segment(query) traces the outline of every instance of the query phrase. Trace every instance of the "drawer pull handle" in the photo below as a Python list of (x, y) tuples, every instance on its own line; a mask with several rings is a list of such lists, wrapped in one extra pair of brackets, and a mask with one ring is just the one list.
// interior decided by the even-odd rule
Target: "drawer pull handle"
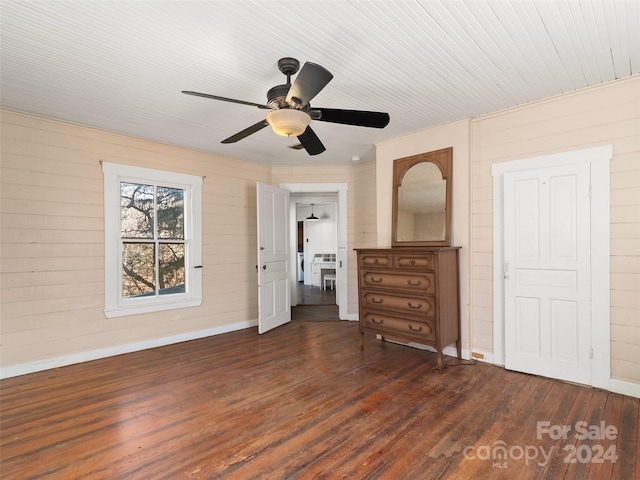
[(371, 318), (372, 323), (376, 324), (381, 325), (384, 323), (384, 319), (378, 320), (374, 317)]
[(383, 279), (382, 277), (377, 278), (371, 277), (370, 281), (373, 283), (380, 283), (384, 280)]
[(409, 331), (410, 330), (416, 332), (421, 332), (423, 331), (423, 327), (421, 326), (420, 325), (417, 329), (415, 328), (410, 324), (408, 324)]
[(410, 286), (418, 286), (422, 285), (422, 280), (419, 280), (416, 282), (413, 281), (409, 279), (408, 278), (407, 283)]
[(414, 309), (421, 309), (423, 305), (420, 303), (416, 306), (415, 304), (414, 306), (410, 300), (408, 303), (409, 308)]
[(384, 301), (384, 299), (376, 299), (375, 297), (371, 297), (371, 302), (377, 304), (382, 304)]
[(416, 260), (414, 259), (405, 260), (407, 259), (401, 259), (403, 260), (399, 260), (399, 265), (402, 266), (408, 265), (413, 266), (417, 265), (416, 264)]

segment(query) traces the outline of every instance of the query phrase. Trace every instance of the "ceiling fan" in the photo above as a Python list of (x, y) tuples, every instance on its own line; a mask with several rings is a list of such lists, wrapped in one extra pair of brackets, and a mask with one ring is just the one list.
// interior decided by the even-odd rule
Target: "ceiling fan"
[[(311, 107), (310, 102), (329, 82), (334, 77), (327, 69), (314, 63), (306, 62), (301, 69), (299, 61), (289, 57), (278, 60), (278, 68), (287, 78), (286, 84), (274, 86), (267, 93), (267, 104), (261, 104), (191, 91), (182, 91), (182, 93), (211, 99), (252, 106), (270, 111), (263, 120), (221, 141), (222, 144), (234, 143), (270, 125), (277, 134), (290, 137), (296, 136), (301, 145), (291, 148), (304, 148), (309, 155), (316, 155), (325, 151), (325, 147), (310, 126), (311, 120), (350, 125), (377, 128), (384, 128), (390, 121), (389, 113), (355, 110), (349, 110)], [(292, 85), (291, 76), (297, 73), (300, 71)]]

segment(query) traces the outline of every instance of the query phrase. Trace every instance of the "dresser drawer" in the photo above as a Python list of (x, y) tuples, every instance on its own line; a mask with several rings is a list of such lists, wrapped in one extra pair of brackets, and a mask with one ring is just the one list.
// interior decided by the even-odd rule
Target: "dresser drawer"
[(435, 286), (434, 273), (428, 272), (408, 272), (386, 271), (378, 271), (363, 269), (360, 270), (361, 288), (391, 289), (412, 292), (431, 294), (435, 293)]
[(376, 253), (371, 254), (362, 254), (359, 259), (360, 266), (368, 266), (391, 267), (392, 265), (392, 254)]
[(435, 341), (436, 337), (434, 321), (427, 319), (421, 319), (420, 321), (405, 319), (369, 311), (365, 311), (363, 315), (362, 321), (365, 327), (394, 334), (419, 338), (425, 340)]
[(435, 314), (435, 301), (434, 297), (422, 296), (398, 295), (362, 290), (361, 299), (364, 307), (379, 308), (393, 310), (398, 313), (405, 313), (417, 315), (426, 316), (433, 318)]
[(416, 268), (433, 271), (435, 268), (435, 263), (434, 256), (430, 254), (428, 255), (395, 254), (393, 258), (394, 260), (394, 267), (399, 268)]

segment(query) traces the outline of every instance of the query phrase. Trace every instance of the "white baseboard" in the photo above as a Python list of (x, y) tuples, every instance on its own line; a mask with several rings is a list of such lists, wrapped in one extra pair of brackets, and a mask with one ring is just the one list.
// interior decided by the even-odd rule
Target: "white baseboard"
[[(609, 388), (604, 388), (605, 390), (633, 397), (640, 398), (640, 384), (615, 379), (611, 379)], [(465, 359), (473, 358), (480, 362), (489, 363), (504, 368), (504, 365), (494, 363), (493, 353), (485, 352), (474, 349), (472, 356), (468, 350), (462, 349), (462, 357)], [(429, 346), (413, 343), (406, 343), (394, 342), (390, 340), (385, 340), (394, 343), (398, 343), (420, 349), (436, 352), (436, 350)], [(446, 355), (457, 356), (456, 350), (452, 345), (444, 348), (443, 353)]]
[(609, 391), (633, 397), (640, 398), (640, 384), (633, 383), (625, 381), (615, 379), (611, 379)]
[[(594, 386), (594, 388), (601, 388), (608, 391), (638, 398), (640, 398), (640, 384), (615, 379), (611, 379), (608, 388), (605, 386)], [(476, 355), (475, 356), (478, 361), (489, 363), (504, 368), (504, 365), (494, 363), (492, 354), (490, 353), (474, 350), (475, 354), (483, 355), (483, 359)]]
[(162, 346), (221, 334), (257, 326), (258, 320), (251, 320), (222, 326), (139, 342), (115, 346), (48, 359), (3, 367), (0, 371), (0, 379), (4, 379), (36, 372), (118, 355)]

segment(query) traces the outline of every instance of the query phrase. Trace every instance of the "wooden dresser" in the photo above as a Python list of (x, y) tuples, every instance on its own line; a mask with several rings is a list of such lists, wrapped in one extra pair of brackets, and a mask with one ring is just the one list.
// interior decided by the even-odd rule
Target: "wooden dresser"
[(442, 349), (446, 346), (456, 343), (458, 358), (461, 358), (458, 264), (458, 247), (396, 247), (388, 249), (356, 249), (358, 262), (359, 312), (359, 327), (363, 346), (365, 331), (372, 331), (387, 339), (406, 343), (411, 342), (431, 346), (437, 350), (438, 371), (442, 372), (444, 368)]

